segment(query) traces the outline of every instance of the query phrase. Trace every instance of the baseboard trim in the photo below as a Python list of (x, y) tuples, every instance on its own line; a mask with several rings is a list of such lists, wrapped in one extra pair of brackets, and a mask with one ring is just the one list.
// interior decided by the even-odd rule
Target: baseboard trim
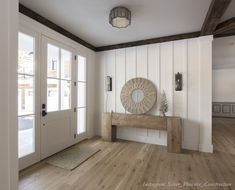
[(200, 152), (213, 153), (213, 144), (199, 144), (199, 150)]
[(182, 144), (182, 148), (188, 150), (199, 151), (199, 147), (198, 143), (194, 143), (193, 141), (183, 141)]

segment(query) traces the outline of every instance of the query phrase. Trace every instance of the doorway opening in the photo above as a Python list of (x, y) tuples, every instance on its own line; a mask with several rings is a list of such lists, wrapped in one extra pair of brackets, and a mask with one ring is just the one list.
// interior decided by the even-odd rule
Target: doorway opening
[(235, 36), (229, 36), (231, 37), (215, 38), (213, 42), (213, 50), (212, 63), (213, 61), (212, 86), (212, 127), (213, 143), (215, 152), (219, 152), (231, 154), (235, 155), (235, 149), (234, 145), (235, 139), (235, 81)]
[(19, 43), (18, 48), (18, 135), (19, 169), (21, 170), (70, 146), (78, 142), (87, 138), (87, 103), (86, 99), (87, 93), (87, 60), (86, 56), (78, 51), (73, 47), (62, 41), (57, 41), (30, 29), (23, 27), (18, 34)]

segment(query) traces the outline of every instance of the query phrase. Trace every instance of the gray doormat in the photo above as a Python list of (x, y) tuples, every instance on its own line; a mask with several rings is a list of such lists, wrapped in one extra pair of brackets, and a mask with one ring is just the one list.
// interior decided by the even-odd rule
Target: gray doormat
[(62, 168), (68, 170), (73, 170), (91, 157), (95, 154), (101, 150), (95, 148), (83, 145), (82, 146), (78, 145), (76, 145), (74, 146), (56, 154), (50, 157), (46, 160), (46, 163)]

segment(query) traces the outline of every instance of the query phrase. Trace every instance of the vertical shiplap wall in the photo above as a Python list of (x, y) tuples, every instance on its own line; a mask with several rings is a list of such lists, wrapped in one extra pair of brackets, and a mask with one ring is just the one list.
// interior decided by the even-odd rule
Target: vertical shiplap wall
[(106, 92), (105, 94), (104, 101), (105, 99), (105, 104), (104, 104), (106, 112), (116, 111), (116, 77), (116, 51), (109, 51), (111, 52), (107, 52), (107, 54), (105, 56), (105, 76), (111, 76), (112, 78), (112, 91), (110, 92)]
[[(187, 63), (188, 68), (187, 70), (188, 82), (187, 89), (188, 87), (187, 94), (187, 119), (184, 120), (184, 144), (186, 144), (187, 145), (189, 149), (198, 149), (199, 143), (200, 120), (200, 109), (199, 105), (200, 101), (199, 100), (200, 86), (199, 82), (200, 76), (199, 68), (200, 68), (199, 62), (200, 64), (200, 44), (198, 39), (192, 39), (188, 40), (188, 65)], [(186, 135), (188, 134), (195, 134), (193, 135)]]
[[(113, 88), (112, 92), (103, 91), (104, 93), (103, 99), (104, 103), (104, 109), (100, 111), (105, 111), (109, 112), (112, 111), (120, 113), (128, 113), (121, 104), (120, 95), (121, 90), (124, 84), (129, 80), (136, 77), (142, 77), (151, 80), (156, 86), (158, 96), (156, 105), (150, 110), (148, 114), (155, 115), (159, 115), (160, 94), (165, 91), (167, 97), (169, 110), (168, 108), (167, 116), (179, 116), (183, 118), (183, 147), (188, 149), (199, 150), (200, 139), (201, 113), (203, 108), (201, 99), (199, 98), (202, 92), (201, 86), (206, 86), (199, 81), (202, 77), (202, 68), (201, 64), (203, 60), (202, 54), (205, 58), (206, 55), (201, 52), (203, 46), (202, 43), (211, 43), (212, 38), (204, 37), (200, 38), (196, 38), (156, 44), (140, 46), (103, 52), (99, 53), (101, 65), (104, 65), (104, 70), (101, 78), (107, 76), (111, 76), (113, 81)], [(117, 133), (117, 137), (121, 139), (131, 140), (162, 145), (166, 145), (167, 139), (166, 132), (154, 130), (135, 128), (126, 128), (118, 127)], [(175, 91), (175, 81), (174, 75), (178, 72), (183, 73), (183, 91)], [(206, 72), (210, 72), (207, 67), (206, 69), (204, 65)], [(203, 76), (205, 81), (206, 79), (205, 72)], [(204, 95), (210, 96), (209, 93)], [(207, 138), (205, 134), (203, 138)]]

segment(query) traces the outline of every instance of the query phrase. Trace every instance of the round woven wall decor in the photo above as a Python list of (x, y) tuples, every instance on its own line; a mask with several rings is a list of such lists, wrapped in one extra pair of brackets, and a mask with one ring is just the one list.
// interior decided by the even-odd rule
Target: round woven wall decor
[(149, 80), (142, 78), (136, 78), (129, 80), (123, 87), (121, 91), (121, 96), (120, 94), (122, 104), (125, 109), (129, 112), (135, 114), (143, 114), (149, 111), (154, 105), (156, 101), (157, 97), (157, 92), (155, 87), (153, 83)]

